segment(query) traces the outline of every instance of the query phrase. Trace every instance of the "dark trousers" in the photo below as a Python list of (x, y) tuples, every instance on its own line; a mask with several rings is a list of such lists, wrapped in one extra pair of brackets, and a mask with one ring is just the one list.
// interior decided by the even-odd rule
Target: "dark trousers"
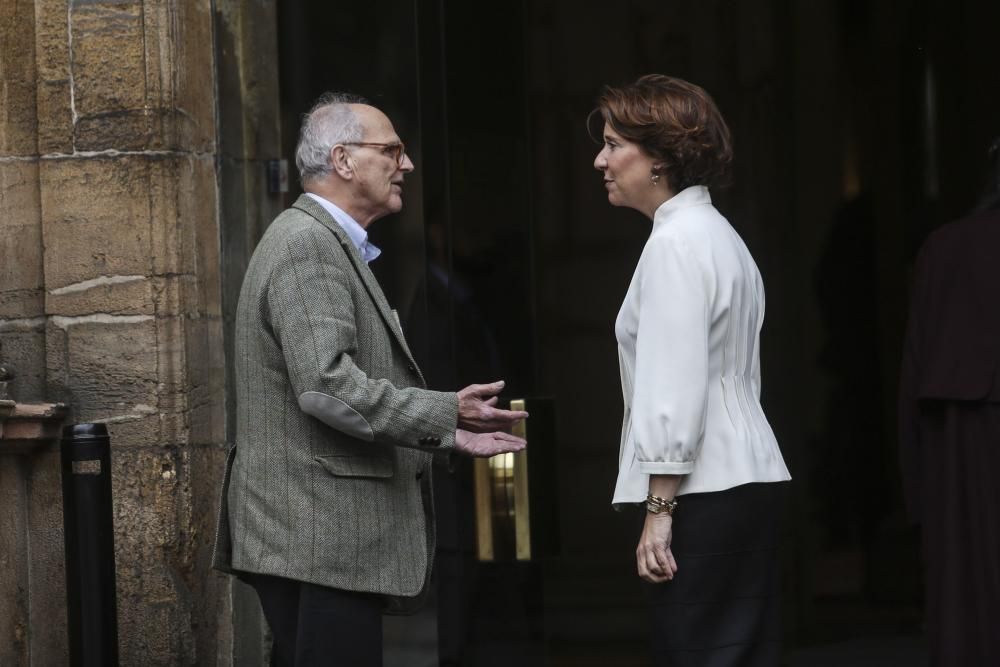
[(678, 497), (679, 506), (673, 522), (672, 550), (679, 567), (672, 582), (646, 585), (651, 605), (651, 637), (655, 667), (777, 667), (781, 662), (781, 579), (778, 554), (781, 538), (783, 506), (786, 483), (750, 483), (719, 492), (686, 494)]
[(267, 575), (246, 574), (242, 577), (257, 591), (265, 617), (273, 634), (271, 667), (332, 667), (336, 666), (363, 667), (382, 667), (382, 616), (383, 602), (380, 596), (343, 590)]

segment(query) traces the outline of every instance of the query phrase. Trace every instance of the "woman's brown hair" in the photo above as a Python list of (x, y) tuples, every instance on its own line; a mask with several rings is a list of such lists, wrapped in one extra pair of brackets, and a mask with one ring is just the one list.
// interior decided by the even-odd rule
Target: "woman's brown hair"
[(606, 86), (598, 100), (597, 111), (616, 133), (637, 144), (649, 155), (664, 162), (664, 170), (671, 188), (676, 192), (693, 185), (718, 185), (724, 183), (733, 155), (730, 131), (711, 96), (703, 88), (678, 78), (655, 74), (640, 77), (633, 83), (618, 87)]

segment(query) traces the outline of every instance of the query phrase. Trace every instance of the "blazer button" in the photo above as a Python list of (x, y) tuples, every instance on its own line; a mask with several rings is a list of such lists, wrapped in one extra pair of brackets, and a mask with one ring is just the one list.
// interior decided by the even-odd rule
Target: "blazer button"
[(415, 477), (417, 480), (421, 480), (423, 477), (423, 471), (421, 470), (416, 472)]
[(408, 364), (407, 368), (409, 372), (414, 373), (418, 372), (417, 371), (416, 366), (413, 364)]

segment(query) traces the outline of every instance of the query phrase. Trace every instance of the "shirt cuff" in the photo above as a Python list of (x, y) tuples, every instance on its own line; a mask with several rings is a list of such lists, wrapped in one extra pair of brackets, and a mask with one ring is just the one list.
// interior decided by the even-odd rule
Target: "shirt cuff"
[(694, 468), (694, 462), (649, 462), (639, 461), (639, 469), (641, 473), (651, 475), (683, 475), (690, 474)]

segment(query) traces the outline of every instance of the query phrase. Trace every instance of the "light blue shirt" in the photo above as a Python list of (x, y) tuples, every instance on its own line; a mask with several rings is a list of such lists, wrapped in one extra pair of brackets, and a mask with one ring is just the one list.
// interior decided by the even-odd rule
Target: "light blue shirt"
[(331, 202), (313, 193), (305, 193), (323, 207), (345, 231), (360, 253), (365, 262), (369, 263), (375, 259), (381, 254), (381, 250), (376, 246), (368, 241), (368, 235), (365, 229), (347, 213)]

